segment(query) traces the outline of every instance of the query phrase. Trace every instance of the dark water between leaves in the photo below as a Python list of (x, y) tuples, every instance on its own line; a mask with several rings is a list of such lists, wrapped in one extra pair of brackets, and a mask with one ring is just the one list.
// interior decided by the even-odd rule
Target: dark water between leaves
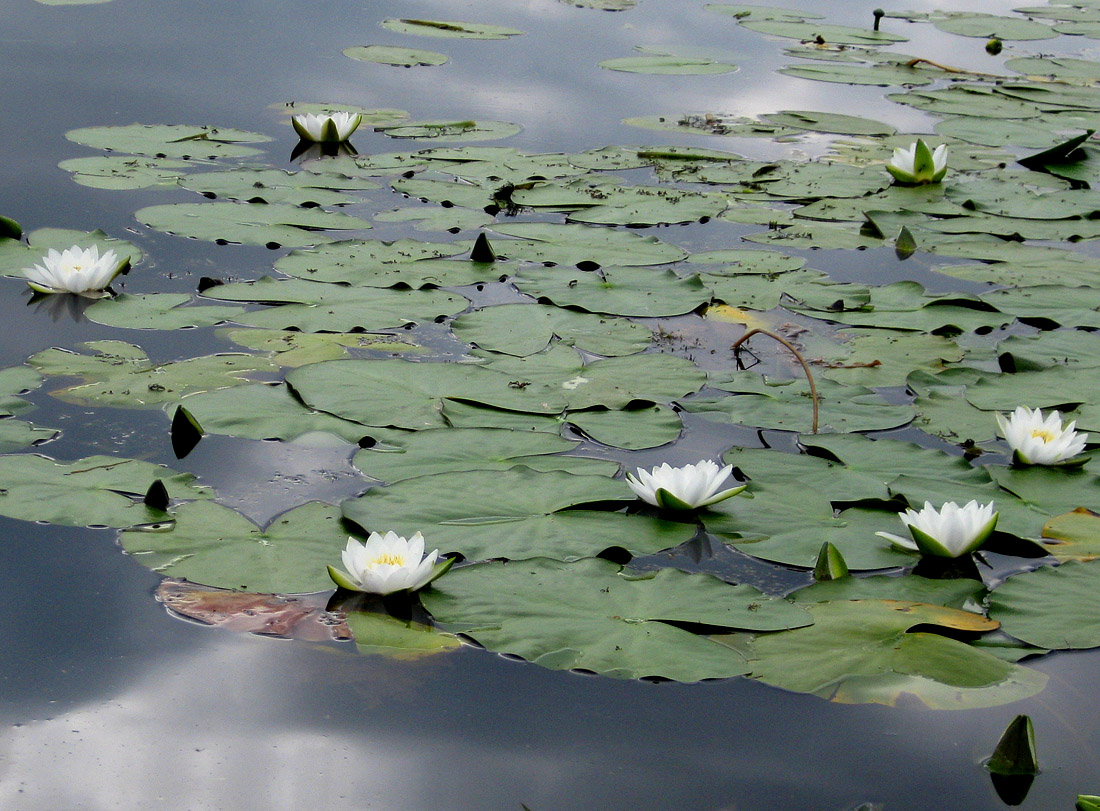
[[(740, 679), (693, 685), (628, 682), (550, 671), (472, 649), (411, 662), (356, 655), (352, 645), (288, 642), (220, 632), (171, 618), (152, 596), (160, 578), (118, 552), (113, 532), (38, 525), (0, 518), (0, 625), (4, 647), (0, 662), (0, 807), (17, 811), (144, 809), (367, 808), (381, 811), (639, 809), (843, 811), (869, 802), (900, 811), (1004, 809), (980, 764), (1015, 713), (1028, 712), (1036, 722), (1042, 771), (1022, 807), (1042, 811), (1071, 808), (1075, 794), (1100, 791), (1097, 654), (1053, 655), (1034, 666), (1051, 676), (1046, 691), (1019, 705), (952, 713), (903, 707), (843, 706)], [(863, 114), (920, 132), (923, 114), (883, 100), (881, 90), (813, 83), (777, 75), (779, 47), (702, 9), (702, 3), (648, 0), (621, 14), (577, 8), (555, 0), (452, 2), (122, 0), (87, 6), (44, 6), (29, 0), (6, 0), (0, 11), (0, 126), (5, 158), (0, 184), (0, 212), (27, 227), (96, 228), (137, 242), (150, 258), (122, 284), (128, 292), (192, 291), (199, 277), (254, 278), (271, 268), (271, 251), (182, 240), (138, 227), (131, 214), (138, 207), (179, 199), (163, 189), (118, 194), (75, 185), (56, 163), (88, 152), (63, 138), (70, 128), (135, 122), (209, 124), (266, 132), (269, 161), (287, 167), (295, 139), (277, 107), (299, 98), (408, 110), (414, 119), (494, 119), (523, 125), (506, 144), (531, 152), (591, 149), (606, 144), (678, 143), (749, 152), (755, 158), (815, 151), (813, 138), (787, 145), (647, 132), (621, 125), (622, 118), (701, 108), (747, 114), (802, 107)], [(260, 442), (248, 453), (218, 438), (204, 443), (185, 466), (258, 521), (310, 497), (341, 498), (340, 459), (303, 458)], [(222, 348), (211, 329), (139, 335), (30, 305), (21, 281), (0, 278), (0, 365), (9, 366), (46, 347), (107, 338), (136, 341), (157, 360)], [(163, 415), (59, 405), (40, 393), (34, 401), (65, 434), (45, 450), (61, 459), (107, 451), (174, 465)], [(447, 40), (451, 64), (429, 72), (352, 62), (341, 49), (367, 43), (408, 44), (378, 23), (397, 16), (484, 21), (516, 27), (530, 35), (502, 42)], [(740, 72), (714, 77), (639, 76), (600, 70), (595, 63), (640, 45), (687, 44), (732, 52)], [(814, 5), (834, 23), (867, 25), (875, 3), (834, 0)], [(695, 431), (683, 441), (693, 452), (721, 450), (739, 438)], [(934, 30), (919, 30), (907, 50), (943, 58)], [(366, 131), (355, 140), (360, 153), (408, 148)], [(950, 2), (951, 10), (1008, 11), (1012, 3)], [(960, 67), (989, 67), (977, 51), (949, 55)], [(374, 238), (406, 236), (405, 226), (378, 224)], [(876, 268), (870, 251), (864, 268), (836, 267), (855, 278)], [(675, 236), (686, 245), (696, 236), (685, 228)]]

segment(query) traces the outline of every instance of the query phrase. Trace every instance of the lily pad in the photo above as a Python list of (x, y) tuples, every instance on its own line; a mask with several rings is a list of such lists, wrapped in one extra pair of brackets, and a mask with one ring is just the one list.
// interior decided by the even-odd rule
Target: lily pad
[(188, 394), (241, 385), (258, 373), (278, 370), (278, 366), (268, 359), (246, 354), (222, 354), (154, 364), (140, 347), (120, 341), (92, 341), (82, 345), (95, 354), (90, 355), (54, 348), (37, 353), (28, 359), (28, 364), (43, 374), (52, 377), (79, 377), (83, 382), (50, 391), (51, 395), (66, 402), (123, 408), (150, 407), (177, 400)]
[(346, 214), (284, 204), (217, 203), (182, 203), (150, 206), (134, 212), (137, 220), (154, 229), (181, 236), (220, 243), (237, 243), (272, 247), (314, 245), (333, 240), (320, 232), (326, 230), (362, 230), (372, 228), (369, 221)]
[(648, 405), (620, 410), (592, 410), (571, 412), (568, 416), (568, 422), (592, 439), (602, 444), (629, 450), (637, 450), (655, 447), (673, 442), (678, 439), (683, 430), (683, 424), (676, 410), (663, 405)]
[(591, 557), (611, 548), (622, 548), (635, 555), (647, 555), (682, 544), (695, 534), (696, 525), (663, 521), (645, 516), (585, 509), (585, 505), (601, 502), (632, 502), (635, 496), (623, 482), (599, 475), (581, 475), (559, 471), (538, 472), (522, 466), (504, 470), (476, 470), (410, 478), (385, 487), (370, 488), (362, 496), (343, 502), (344, 515), (358, 525), (371, 531), (392, 529), (402, 535), (422, 530), (427, 543), (445, 553), (458, 552), (471, 560), (498, 558), (517, 560), (543, 556), (565, 561)]
[(463, 285), (498, 280), (501, 270), (488, 264), (460, 260), (450, 261), (432, 261), (466, 253), (470, 247), (470, 242), (423, 242), (404, 238), (389, 242), (356, 240), (336, 242), (306, 250), (296, 250), (276, 261), (274, 269), (288, 275), (317, 282), (336, 282), (360, 286), (383, 287), (405, 286), (415, 288)]
[(220, 306), (185, 306), (192, 302), (192, 297), (187, 294), (156, 293), (141, 295), (121, 294), (113, 298), (97, 301), (83, 312), (90, 321), (107, 325), (135, 329), (148, 329), (169, 330), (211, 326), (237, 317), (245, 312), (243, 308)]
[(736, 65), (718, 58), (713, 58), (706, 56), (659, 52), (640, 47), (635, 49), (641, 51), (646, 55), (631, 57), (624, 57), (604, 60), (598, 63), (601, 68), (622, 72), (661, 75), (710, 75), (730, 73), (737, 69)]
[(346, 620), (360, 654), (380, 655), (400, 661), (411, 661), (423, 657), (455, 650), (462, 647), (462, 643), (455, 635), (443, 632), (432, 626), (384, 614), (362, 611), (348, 611)]
[(228, 329), (219, 332), (219, 337), (224, 337), (238, 344), (264, 353), (281, 366), (295, 368), (317, 362), (341, 358), (350, 354), (348, 350), (357, 350), (357, 354), (363, 352), (376, 352), (391, 356), (426, 352), (424, 348), (400, 336), (387, 333), (306, 333), (290, 330)]
[(628, 316), (671, 316), (691, 312), (711, 300), (711, 292), (697, 275), (682, 279), (672, 271), (624, 267), (604, 267), (597, 271), (588, 271), (535, 267), (522, 270), (512, 282), (520, 291), (549, 301), (560, 307), (573, 307), (591, 312)]
[(386, 19), (380, 24), (386, 29), (400, 33), (413, 35), (446, 38), (484, 39), (488, 40), (503, 39), (522, 34), (520, 30), (491, 24), (421, 19)]
[(540, 471), (557, 470), (582, 474), (611, 476), (618, 471), (618, 463), (563, 454), (576, 448), (578, 443), (548, 433), (486, 428), (421, 430), (401, 438), (396, 438), (384, 448), (359, 450), (353, 463), (370, 478), (391, 484), (406, 479), (434, 474), (481, 470), (506, 470), (519, 464)]
[(355, 46), (344, 49), (343, 54), (348, 57), (355, 60), (401, 67), (428, 66), (435, 66), (445, 64), (450, 58), (444, 54), (428, 50), (379, 45), (368, 46)]
[(514, 655), (551, 669), (579, 669), (619, 678), (661, 677), (685, 682), (745, 674), (745, 662), (737, 652), (668, 623), (677, 622), (726, 627), (745, 625), (798, 626), (805, 615), (786, 602), (767, 599), (750, 586), (732, 586), (706, 574), (689, 574), (670, 569), (645, 577), (632, 577), (605, 560), (586, 560), (571, 564), (537, 559), (521, 563), (487, 564), (455, 570), (423, 598), (438, 623), (474, 638), (489, 649)]
[(772, 123), (796, 129), (835, 134), (879, 136), (895, 134), (896, 130), (891, 125), (878, 121), (861, 117), (828, 112), (802, 111), (792, 111), (788, 110), (765, 115), (764, 118)]
[(346, 287), (294, 279), (278, 280), (265, 277), (253, 283), (236, 283), (217, 286), (207, 290), (204, 296), (223, 300), (274, 303), (283, 305), (249, 313), (236, 319), (240, 323), (266, 328), (285, 329), (293, 328), (313, 332), (349, 332), (353, 330), (373, 330), (398, 327), (418, 322), (428, 322), (460, 312), (470, 303), (464, 297), (432, 290), (402, 290), (368, 287)]
[(981, 13), (957, 12), (940, 17), (933, 17), (932, 22), (940, 30), (957, 35), (986, 38), (995, 37), (1002, 40), (1025, 41), (1057, 38), (1058, 34), (1049, 25), (1017, 17), (1007, 17)]
[(171, 499), (197, 499), (209, 497), (209, 492), (192, 484), (194, 476), (175, 472), (165, 467), (138, 460), (103, 456), (93, 456), (69, 462), (60, 462), (35, 454), (0, 455), (0, 478), (5, 484), (0, 493), (0, 515), (27, 521), (44, 522), (68, 526), (95, 526), (126, 527), (163, 521), (166, 513), (146, 506), (141, 499), (155, 480), (161, 480)]
[(482, 309), (459, 316), (451, 325), (455, 335), (462, 340), (486, 350), (522, 357), (543, 351), (556, 338), (566, 345), (575, 346), (598, 355), (613, 356), (634, 354), (650, 346), (652, 336), (647, 327), (623, 319), (571, 311), (542, 305), (507, 304)]
[(523, 129), (519, 125), (501, 121), (481, 121), (467, 120), (455, 121), (434, 120), (403, 123), (396, 125), (380, 126), (375, 129), (390, 137), (397, 138), (431, 139), (440, 142), (454, 142), (496, 140), (506, 138), (518, 133)]
[(807, 41), (815, 41), (819, 39), (832, 44), (871, 45), (886, 45), (907, 41), (906, 37), (885, 31), (874, 31), (869, 29), (821, 23), (778, 19), (755, 19), (751, 17), (740, 21), (741, 25), (751, 30), (768, 35)]
[(338, 563), (349, 534), (341, 523), (339, 508), (318, 502), (312, 502), (282, 514), (263, 530), (235, 510), (208, 501), (196, 501), (179, 506), (174, 512), (172, 521), (149, 527), (136, 527), (120, 534), (121, 545), (135, 560), (162, 575), (183, 578), (206, 585), (254, 592), (303, 593), (326, 590), (332, 586), (325, 565)]
[(1100, 562), (1068, 561), (1057, 567), (1047, 567), (1013, 576), (992, 591), (989, 598), (990, 616), (1000, 622), (1007, 633), (1030, 644), (1053, 650), (1093, 648), (1100, 646), (1100, 590), (1096, 587), (1100, 579)]
[(180, 178), (193, 169), (193, 164), (183, 160), (146, 158), (129, 155), (106, 155), (65, 160), (59, 164), (59, 168), (72, 173), (74, 182), (93, 188), (125, 190), (162, 186), (175, 186)]
[(271, 141), (269, 135), (221, 127), (174, 125), (151, 125), (133, 124), (122, 126), (109, 126), (74, 129), (65, 134), (70, 141), (94, 148), (156, 158), (191, 160), (246, 157), (261, 154), (261, 150), (241, 144)]
[(1054, 557), (1063, 562), (1070, 560), (1089, 561), (1100, 557), (1100, 513), (1081, 507), (1068, 513), (1051, 518), (1043, 527), (1042, 534), (1045, 546)]
[(239, 202), (281, 204), (310, 207), (339, 205), (358, 202), (360, 191), (378, 189), (378, 184), (367, 180), (329, 173), (301, 172), (287, 172), (275, 169), (250, 167), (242, 167), (237, 169), (190, 174), (179, 185), (208, 197), (220, 197)]
[(894, 706), (902, 696), (913, 696), (931, 709), (957, 709), (999, 706), (1030, 697), (1044, 688), (1047, 678), (1044, 674), (1015, 665), (940, 633), (913, 630), (915, 626), (975, 632), (996, 628), (996, 623), (973, 613), (920, 603), (879, 600), (833, 601), (806, 606), (815, 620), (811, 627), (755, 637), (748, 652), (753, 677), (775, 686), (819, 696), (840, 703), (876, 703)]
[(602, 266), (624, 266), (631, 267), (666, 264), (687, 258), (687, 252), (654, 236), (639, 234), (617, 229), (600, 228), (577, 224), (532, 223), (496, 223), (491, 230), (520, 240), (494, 244), (498, 251), (512, 258), (535, 262), (574, 265), (580, 262), (594, 262)]

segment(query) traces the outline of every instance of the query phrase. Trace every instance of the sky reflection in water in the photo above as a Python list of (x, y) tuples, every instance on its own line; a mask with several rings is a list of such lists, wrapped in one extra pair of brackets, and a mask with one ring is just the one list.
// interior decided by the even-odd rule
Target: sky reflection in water
[[(1002, 808), (978, 764), (1016, 711), (1031, 712), (1039, 732), (1041, 774), (1025, 808), (1068, 809), (1076, 792), (1095, 792), (1098, 718), (1079, 688), (1095, 685), (1096, 653), (1051, 657), (1037, 666), (1053, 676), (1048, 690), (1026, 705), (954, 714), (838, 706), (741, 680), (705, 685), (646, 685), (552, 672), (469, 649), (412, 664), (353, 656), (350, 647), (286, 643), (207, 630), (170, 619), (151, 597), (157, 578), (117, 552), (108, 533), (2, 521), (0, 607), (7, 649), (1, 660), (0, 807), (17, 811), (126, 808), (235, 809), (273, 808), (476, 809), (726, 809), (847, 809), (868, 801), (907, 811)], [(292, 100), (335, 101), (408, 110), (413, 119), (498, 119), (522, 124), (523, 133), (503, 143), (529, 151), (578, 150), (613, 143), (678, 143), (778, 155), (817, 152), (816, 144), (772, 145), (638, 130), (619, 124), (623, 117), (709, 109), (747, 115), (787, 108), (854, 110), (914, 131), (927, 127), (921, 112), (886, 102), (880, 89), (811, 83), (774, 74), (782, 47), (692, 3), (644, 0), (629, 14), (604, 14), (553, 1), (421, 2), (122, 0), (95, 6), (49, 7), (19, 0), (0, 9), (3, 134), (8, 158), (0, 185), (5, 213), (26, 227), (98, 228), (126, 238), (137, 207), (179, 199), (162, 190), (116, 194), (77, 186), (55, 164), (91, 152), (63, 138), (69, 128), (134, 122), (214, 124), (267, 132), (271, 160), (284, 162), (296, 140), (275, 105)], [(19, 280), (2, 280), (0, 359), (8, 366), (45, 347), (110, 337), (135, 340), (154, 355), (173, 356), (175, 341), (211, 342), (210, 332), (132, 335), (25, 307)], [(250, 278), (267, 269), (275, 256), (264, 249), (219, 247), (142, 233), (148, 257), (124, 283), (131, 292), (190, 288), (210, 271)], [(714, 77), (641, 76), (598, 70), (596, 60), (631, 54), (631, 48), (689, 45), (733, 51), (740, 72)], [(377, 27), (383, 17), (409, 16), (490, 21), (530, 32), (508, 41), (414, 40)], [(453, 61), (444, 67), (402, 70), (348, 60), (341, 49), (361, 44), (392, 44), (446, 51)], [(831, 22), (868, 25), (875, 2), (830, 1), (813, 4)], [(915, 37), (897, 50), (931, 56), (941, 38), (929, 27), (886, 21)], [(417, 147), (364, 131), (353, 139), (361, 154)], [(200, 474), (229, 477), (213, 445), (194, 460)], [(126, 412), (111, 412), (110, 421), (134, 426), (133, 446), (156, 427)], [(1019, 3), (953, 0), (952, 10), (1006, 11)], [(949, 57), (960, 67), (989, 67), (978, 47)], [(258, 519), (247, 507), (260, 484), (246, 484), (229, 499)], [(928, 11), (942, 4), (921, 1), (904, 6)], [(95, 438), (68, 437), (69, 449)]]

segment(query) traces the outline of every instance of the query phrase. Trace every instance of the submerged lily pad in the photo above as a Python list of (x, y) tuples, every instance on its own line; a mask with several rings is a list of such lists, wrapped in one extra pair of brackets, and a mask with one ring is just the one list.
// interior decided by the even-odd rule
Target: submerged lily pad
[(619, 678), (659, 677), (687, 681), (735, 676), (747, 672), (743, 658), (731, 649), (668, 623), (702, 624), (720, 627), (795, 627), (805, 622), (805, 615), (788, 602), (767, 599), (750, 586), (732, 586), (709, 575), (685, 573), (671, 569), (647, 576), (631, 576), (605, 560), (586, 560), (571, 564), (536, 559), (522, 563), (488, 564), (458, 569), (423, 598), (438, 623), (470, 636), (491, 650), (512, 654), (552, 669), (579, 669)]

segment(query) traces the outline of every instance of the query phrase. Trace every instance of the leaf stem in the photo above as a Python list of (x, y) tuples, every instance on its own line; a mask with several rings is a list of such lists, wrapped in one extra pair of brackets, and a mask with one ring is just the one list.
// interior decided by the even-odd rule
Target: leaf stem
[(813, 405), (813, 415), (811, 433), (817, 434), (819, 421), (819, 398), (813, 376), (807, 363), (799, 351), (788, 341), (782, 337), (769, 331), (757, 328), (752, 328), (731, 345), (731, 349), (735, 352), (739, 351), (740, 346), (752, 336), (759, 333), (772, 338), (783, 345), (793, 354), (800, 364), (807, 378)]

